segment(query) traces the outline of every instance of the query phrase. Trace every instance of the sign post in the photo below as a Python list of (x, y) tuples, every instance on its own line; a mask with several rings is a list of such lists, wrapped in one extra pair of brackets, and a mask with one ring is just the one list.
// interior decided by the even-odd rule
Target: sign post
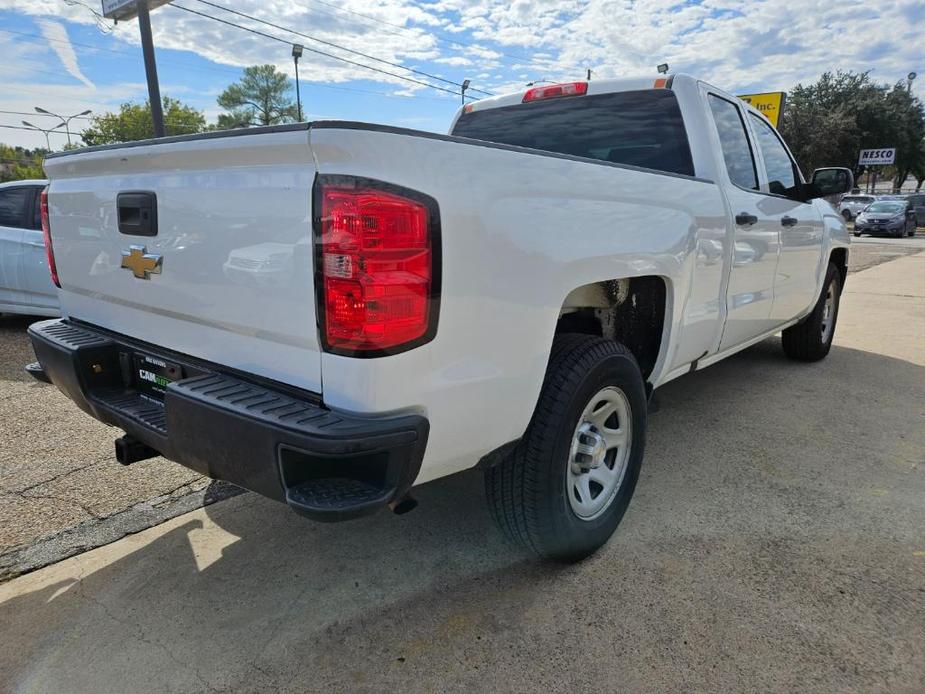
[(153, 125), (155, 137), (163, 137), (165, 133), (163, 114), (151, 28), (149, 10), (165, 4), (170, 0), (102, 0), (102, 8), (104, 17), (117, 21), (123, 21), (138, 17)]
[(862, 149), (859, 154), (858, 165), (870, 168), (870, 174), (868, 177), (868, 188), (871, 193), (875, 192), (876, 181), (878, 170), (870, 167), (890, 165), (894, 163), (896, 151), (895, 147), (884, 148)]
[(786, 101), (786, 92), (771, 92), (746, 95), (739, 95), (739, 98), (758, 110), (768, 119), (775, 128), (779, 127), (780, 119), (783, 113)]

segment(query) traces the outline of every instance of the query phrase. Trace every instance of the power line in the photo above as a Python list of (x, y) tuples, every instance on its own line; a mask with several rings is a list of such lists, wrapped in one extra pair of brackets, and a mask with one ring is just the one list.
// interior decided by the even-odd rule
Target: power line
[(62, 131), (57, 131), (51, 130), (47, 131), (37, 128), (22, 126), (0, 124), (0, 127), (5, 128), (11, 129), (26, 130), (37, 132), (48, 132), (54, 134), (66, 135), (66, 133)]
[[(61, 118), (52, 114), (34, 112), (27, 112), (8, 110), (0, 110), (0, 114), (21, 115), (36, 117), (50, 117)], [(87, 120), (91, 120), (91, 116), (74, 116), (75, 119)]]
[[(371, 66), (309, 47), (304, 47), (304, 50), (365, 69), (430, 88), (457, 96), (459, 92), (443, 87)], [(234, 27), (247, 31), (253, 34), (291, 46), (292, 42), (288, 40), (239, 24), (183, 6), (172, 3), (168, 6), (178, 9)]]
[[(508, 58), (532, 65), (537, 65), (541, 64), (535, 57), (531, 58), (475, 44), (452, 39), (435, 32), (429, 32), (436, 39), (444, 43), (456, 46), (458, 48), (492, 51)], [(329, 7), (338, 12), (354, 15), (370, 22), (396, 28), (408, 35), (415, 31), (411, 28), (385, 21), (376, 17), (330, 3), (323, 0), (310, 0), (311, 2)], [(577, 70), (585, 70), (585, 67), (565, 66)], [(401, 35), (397, 32), (386, 32), (395, 35)], [(333, 14), (329, 10), (327, 14)]]
[[(359, 88), (349, 87), (318, 82), (312, 82), (313, 88), (317, 88), (356, 92), (390, 98), (421, 99), (446, 103), (445, 98), (431, 97), (418, 94), (395, 94)], [(240, 76), (240, 68), (197, 65), (159, 58), (159, 64), (171, 65), (190, 70), (195, 70)], [(47, 41), (59, 41), (66, 44), (65, 41), (42, 37), (37, 35), (0, 28), (0, 32), (4, 32), (20, 36), (15, 40), (36, 45), (45, 46)], [(72, 41), (72, 45), (119, 55), (136, 56), (131, 52), (91, 45)], [(30, 68), (31, 71), (60, 76), (60, 72), (47, 71), (36, 68)], [(76, 101), (84, 101), (70, 97), (56, 97), (60, 98), (69, 98)]]
[[(356, 55), (381, 63), (417, 74), (435, 80), (462, 88), (460, 83), (414, 68), (380, 58), (322, 39), (318, 38), (296, 30), (270, 22), (237, 10), (220, 5), (209, 0), (195, 0), (198, 2), (271, 27)], [(489, 96), (494, 94), (470, 86), (469, 90)]]

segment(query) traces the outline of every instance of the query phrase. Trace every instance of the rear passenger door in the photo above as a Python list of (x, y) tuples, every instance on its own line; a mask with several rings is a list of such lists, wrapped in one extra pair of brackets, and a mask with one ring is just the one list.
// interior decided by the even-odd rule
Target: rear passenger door
[(780, 325), (805, 313), (812, 305), (821, 281), (819, 276), (824, 230), (821, 214), (814, 205), (798, 199), (803, 180), (798, 167), (778, 134), (765, 120), (750, 111), (748, 117), (759, 157), (759, 175), (761, 191), (765, 195), (764, 207), (773, 216), (779, 218), (780, 248), (774, 283), (774, 298), (771, 318)]
[(56, 311), (59, 305), (57, 290), (51, 279), (41, 224), (41, 203), (40, 198), (43, 188), (35, 185), (32, 189), (32, 208), (27, 210), (27, 220), (23, 234), (23, 251), (22, 255), (23, 287), (28, 296), (30, 303), (43, 314), (49, 311)]
[(766, 195), (761, 193), (756, 156), (745, 120), (745, 112), (738, 101), (705, 88), (705, 98), (714, 123), (718, 149), (722, 156), (719, 171), (728, 206), (727, 222), (731, 227), (733, 254), (726, 296), (727, 315), (719, 350), (727, 349), (772, 329), (775, 325), (772, 310), (780, 233), (780, 220), (773, 205), (769, 206)]
[(6, 304), (10, 309), (25, 312), (29, 303), (23, 280), (24, 228), (26, 224), (27, 209), (31, 209), (31, 189), (26, 186), (0, 188), (0, 304)]

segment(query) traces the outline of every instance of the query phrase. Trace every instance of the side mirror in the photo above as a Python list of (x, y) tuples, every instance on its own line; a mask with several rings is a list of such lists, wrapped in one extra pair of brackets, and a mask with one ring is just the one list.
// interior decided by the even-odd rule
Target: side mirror
[(843, 194), (849, 192), (854, 186), (854, 178), (853, 173), (849, 168), (833, 167), (815, 169), (813, 173), (811, 183), (809, 187), (807, 199), (817, 198)]

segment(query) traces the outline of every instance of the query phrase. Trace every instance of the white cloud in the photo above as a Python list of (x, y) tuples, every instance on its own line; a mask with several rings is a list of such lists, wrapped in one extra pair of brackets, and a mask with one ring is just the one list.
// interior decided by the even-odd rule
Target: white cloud
[[(453, 79), (472, 78), (474, 88), (496, 91), (529, 79), (575, 79), (591, 67), (596, 78), (654, 73), (656, 63), (667, 61), (674, 71), (689, 72), (729, 89), (787, 89), (831, 69), (871, 70), (877, 80), (894, 81), (913, 69), (925, 74), (925, 12), (921, 0), (895, 0), (866, 4), (833, 3), (829, 0), (700, 0), (557, 0), (438, 0), (426, 3), (409, 0), (331, 0), (296, 3), (286, 0), (234, 0), (235, 9), (362, 52)], [(220, 64), (236, 67), (269, 62), (292, 75), (289, 46), (166, 5), (151, 14), (157, 47), (189, 51)], [(307, 51), (299, 64), (303, 81), (335, 85), (368, 78), (386, 83), (401, 94), (442, 96), (396, 77), (370, 71)], [(0, 8), (91, 25), (97, 20), (86, 7), (68, 5), (64, 0), (0, 0)], [(175, 4), (225, 18), (303, 45), (419, 79), (400, 70), (291, 34), (254, 23), (192, 0), (179, 0)], [(88, 85), (69, 44), (52, 42), (69, 73)], [(138, 32), (134, 22), (120, 23), (112, 34), (117, 41), (137, 45)]]
[(73, 77), (91, 89), (95, 89), (95, 85), (84, 75), (80, 68), (76, 54), (63, 24), (48, 20), (40, 19), (38, 23), (44, 36), (48, 40), (50, 47), (54, 50), (66, 71)]

